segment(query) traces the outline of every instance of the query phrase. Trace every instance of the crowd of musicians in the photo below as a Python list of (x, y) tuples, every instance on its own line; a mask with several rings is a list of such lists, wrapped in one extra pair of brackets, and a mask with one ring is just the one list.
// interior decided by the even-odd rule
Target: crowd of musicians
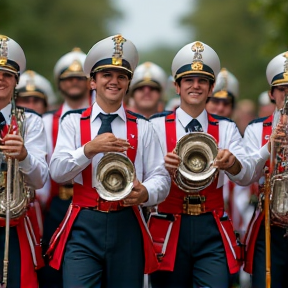
[[(171, 69), (175, 94), (173, 105), (165, 111), (163, 99), (168, 79), (163, 69), (152, 62), (140, 63), (136, 46), (122, 35), (115, 35), (97, 42), (87, 54), (76, 48), (59, 59), (54, 68), (54, 79), (63, 104), (56, 106), (57, 99), (50, 82), (35, 71), (27, 70), (25, 54), (20, 45), (8, 36), (0, 35), (0, 254), (0, 273), (3, 287), (14, 288), (105, 288), (189, 288), (226, 288), (239, 287), (239, 275), (245, 271), (251, 275), (249, 281), (252, 288), (288, 288), (288, 257), (287, 222), (288, 205), (287, 186), (281, 186), (288, 169), (287, 147), (282, 146), (273, 166), (274, 143), (284, 143), (287, 136), (285, 123), (288, 113), (288, 105), (285, 101), (288, 91), (288, 51), (278, 55), (269, 62), (266, 72), (267, 90), (262, 96), (270, 110), (263, 117), (255, 119), (252, 113), (245, 124), (248, 104), (239, 112), (237, 124), (230, 119), (236, 110), (239, 85), (235, 76), (221, 65), (217, 53), (208, 45), (200, 41), (195, 41), (182, 47), (172, 60)], [(186, 137), (192, 142), (203, 134), (215, 140), (217, 148), (215, 157), (208, 168), (217, 171), (208, 184), (199, 189), (192, 186), (184, 192), (185, 184), (179, 184), (179, 174), (185, 160), (178, 153), (178, 142)], [(126, 181), (131, 190), (121, 198), (105, 198), (99, 191), (104, 187), (99, 172), (103, 157), (114, 152), (111, 162), (120, 154), (130, 159), (135, 170), (132, 181)], [(17, 177), (23, 177), (25, 187), (29, 188), (29, 201), (19, 201), (23, 208), (22, 213), (15, 215), (13, 205), (15, 189), (7, 196), (10, 180), (9, 163), (14, 163), (13, 181), (20, 181)], [(278, 163), (277, 170), (283, 180), (275, 184), (281, 187), (277, 205), (284, 207), (280, 216), (275, 214), (267, 198), (271, 199), (271, 169)], [(117, 177), (110, 175), (112, 186), (120, 185)], [(269, 243), (266, 233), (268, 227), (270, 232)], [(267, 250), (271, 256), (267, 258)]]

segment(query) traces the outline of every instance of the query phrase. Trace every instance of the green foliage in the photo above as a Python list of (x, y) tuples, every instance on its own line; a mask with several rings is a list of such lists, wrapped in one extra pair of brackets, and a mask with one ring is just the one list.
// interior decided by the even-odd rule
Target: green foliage
[(1, 9), (2, 15), (0, 19), (1, 34), (7, 35), (19, 43), (24, 50), (27, 60), (27, 69), (31, 69), (36, 71), (46, 77), (53, 83), (53, 68), (59, 58), (70, 51), (75, 47), (80, 47), (86, 53), (99, 40), (109, 36), (109, 22), (122, 17), (121, 13), (113, 8), (110, 0), (103, 1), (87, 0), (51, 0), (47, 1), (43, 0), (24, 0), (20, 1), (10, 0), (1, 0)]
[(255, 15), (263, 17), (266, 21), (265, 22), (265, 27), (268, 33), (266, 44), (263, 48), (264, 53), (270, 54), (274, 55), (276, 50), (280, 53), (288, 49), (288, 35), (287, 31), (288, 23), (288, 0), (252, 0), (250, 6), (251, 10)]
[[(262, 54), (261, 49), (265, 44), (267, 32), (265, 29), (264, 20), (259, 16), (252, 14), (249, 8), (250, 0), (198, 0), (195, 9), (195, 2), (191, 2), (191, 13), (183, 19), (182, 24), (191, 29), (191, 41), (200, 40), (212, 47), (216, 51), (220, 58), (221, 66), (226, 68), (238, 78), (240, 85), (240, 98), (247, 98), (256, 100), (261, 92), (269, 88), (266, 79), (266, 66), (272, 57)], [(273, 55), (277, 55), (276, 51)]]

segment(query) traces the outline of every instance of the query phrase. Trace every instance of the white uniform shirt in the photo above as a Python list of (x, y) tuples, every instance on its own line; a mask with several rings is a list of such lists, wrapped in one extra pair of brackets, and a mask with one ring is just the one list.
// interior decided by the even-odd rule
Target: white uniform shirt
[[(71, 113), (64, 118), (60, 126), (56, 147), (51, 159), (50, 166), (50, 171), (52, 179), (59, 183), (63, 183), (74, 179), (75, 183), (83, 184), (82, 175), (81, 171), (87, 167), (92, 162), (92, 172), (95, 176), (98, 163), (104, 153), (96, 154), (91, 160), (87, 158), (84, 153), (84, 146), (81, 145), (80, 121), (81, 115), (77, 113)], [(150, 206), (162, 202), (168, 194), (170, 189), (170, 177), (164, 166), (164, 158), (157, 137), (152, 127), (151, 123), (143, 119), (137, 119), (138, 127), (138, 144), (135, 162), (136, 175), (138, 179), (147, 189), (149, 196), (148, 200), (143, 206)], [(122, 105), (114, 114), (119, 114), (111, 124), (113, 134), (118, 138), (127, 139), (126, 113)], [(105, 114), (98, 105), (94, 103), (90, 119), (91, 127), (91, 139), (95, 138), (101, 125), (101, 121), (98, 115), (101, 112)], [(96, 176), (92, 178), (92, 187), (96, 187)]]
[[(248, 125), (245, 131), (244, 138), (244, 142), (245, 148), (248, 154), (250, 154), (253, 158), (257, 160), (256, 168), (253, 174), (252, 178), (254, 182), (258, 181), (264, 174), (264, 168), (266, 161), (270, 158), (270, 154), (268, 150), (268, 143), (262, 146), (263, 123), (263, 121), (259, 122), (254, 122)], [(275, 110), (274, 115), (272, 126), (272, 129), (276, 127), (279, 119), (279, 111)], [(267, 141), (270, 137), (270, 134), (264, 136)], [(259, 181), (262, 183), (264, 180)]]
[[(43, 186), (48, 176), (48, 166), (46, 161), (47, 149), (46, 137), (43, 122), (41, 117), (33, 113), (25, 112), (24, 131), (24, 135), (22, 136), (24, 140), (24, 144), (28, 154), (24, 160), (19, 162), (19, 166), (20, 170), (24, 176), (24, 180), (27, 185), (34, 189), (39, 189)], [(11, 104), (9, 104), (1, 110), (6, 122), (6, 124), (10, 125), (11, 115)]]
[[(47, 142), (47, 161), (49, 164), (53, 151), (54, 147), (53, 146), (53, 134), (52, 136), (53, 128), (53, 113), (48, 113), (43, 115), (42, 119), (43, 119), (46, 134)], [(51, 183), (49, 175), (48, 178), (43, 188), (36, 191), (37, 195), (41, 200), (42, 203), (46, 203), (50, 195)], [(74, 110), (65, 102), (64, 101), (59, 122), (60, 123), (61, 118), (65, 113), (71, 110)], [(83, 107), (79, 107), (79, 109), (86, 108), (88, 107), (88, 102), (81, 106)]]
[[(250, 175), (253, 171), (254, 163), (249, 160), (243, 147), (242, 146), (242, 138), (235, 123), (231, 121), (223, 119), (224, 120), (219, 119), (219, 140), (218, 147), (222, 149), (227, 149), (236, 156), (239, 161), (241, 162), (242, 166), (241, 172), (234, 176), (227, 172), (222, 170), (219, 171), (219, 176), (217, 186), (217, 188), (221, 187), (225, 182), (225, 172), (231, 180), (236, 183), (240, 185), (248, 185), (250, 180)], [(179, 107), (176, 111), (176, 127), (177, 141), (188, 133), (184, 129), (193, 118), (183, 110)], [(159, 117), (151, 119), (154, 129), (158, 135), (165, 156), (167, 153), (166, 136), (165, 121), (165, 117)], [(203, 132), (207, 132), (208, 128), (208, 116), (206, 110), (202, 110), (204, 111), (196, 118), (202, 126)]]

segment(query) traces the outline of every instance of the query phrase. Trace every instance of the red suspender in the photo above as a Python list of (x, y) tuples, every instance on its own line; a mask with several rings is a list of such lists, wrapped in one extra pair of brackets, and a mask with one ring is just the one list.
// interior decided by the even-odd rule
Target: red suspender
[[(175, 113), (170, 113), (172, 114), (167, 115), (165, 120), (166, 136), (166, 140), (167, 150), (168, 152), (172, 152), (177, 142), (176, 123), (175, 118), (176, 120), (176, 116)], [(208, 115), (208, 128), (207, 133), (211, 135), (215, 138), (217, 144), (219, 141), (219, 130), (218, 128), (219, 122), (209, 114)]]
[(52, 131), (53, 151), (56, 145), (58, 133), (59, 125), (59, 121), (62, 113), (63, 105), (61, 105), (61, 107), (53, 114)]
[[(272, 129), (273, 115), (271, 115), (265, 119), (263, 123), (262, 138), (262, 146), (263, 146), (269, 141), (271, 133), (272, 133)], [(270, 158), (266, 161), (265, 166), (269, 168), (270, 166)]]
[[(134, 116), (127, 111), (126, 110), (127, 128), (127, 139), (130, 144), (132, 148), (127, 150), (127, 155), (132, 162), (134, 163), (136, 156), (138, 140), (138, 132), (136, 119), (138, 118)], [(90, 118), (92, 110), (92, 106), (91, 106), (83, 112), (80, 121), (81, 144), (82, 146), (91, 141), (91, 131)], [(83, 183), (92, 183), (92, 166), (90, 163), (85, 170), (82, 171)]]
[(218, 120), (212, 117), (212, 115), (208, 114), (208, 128), (207, 133), (211, 135), (215, 138), (217, 145), (219, 142), (219, 124)]
[(175, 113), (170, 113), (172, 114), (167, 115), (165, 120), (166, 138), (167, 152), (172, 152), (174, 149), (176, 145), (177, 141), (176, 124), (176, 120), (175, 122), (176, 117)]
[(131, 148), (127, 150), (127, 155), (132, 162), (134, 163), (136, 158), (138, 139), (138, 133), (137, 122), (137, 117), (131, 114), (127, 111), (126, 110), (127, 128), (127, 139), (130, 144)]
[[(82, 146), (91, 141), (91, 133), (90, 120), (90, 116), (92, 111), (92, 107), (91, 105), (88, 109), (83, 112), (80, 121), (80, 128), (81, 140), (81, 144)], [(92, 166), (90, 163), (85, 170), (82, 171), (83, 183), (92, 183)]]

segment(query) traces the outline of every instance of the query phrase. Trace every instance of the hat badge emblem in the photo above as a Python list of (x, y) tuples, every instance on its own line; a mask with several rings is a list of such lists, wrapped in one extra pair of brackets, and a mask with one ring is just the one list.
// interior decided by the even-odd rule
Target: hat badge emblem
[(112, 39), (114, 43), (114, 52), (112, 56), (112, 64), (118, 66), (122, 66), (123, 47), (123, 44), (127, 41), (124, 37), (120, 35), (117, 35), (112, 38)]
[(74, 60), (68, 68), (67, 70), (73, 72), (80, 72), (82, 71), (82, 67), (80, 62), (78, 60)]
[(151, 78), (151, 72), (150, 70), (151, 64), (152, 63), (149, 62), (145, 63), (144, 68), (145, 66), (144, 79), (146, 81), (147, 81), (151, 80), (152, 76)]
[(222, 89), (214, 93), (214, 97), (223, 98), (227, 98), (228, 96), (228, 74), (226, 69), (222, 67), (221, 72), (223, 76), (220, 80), (219, 88)]
[(203, 65), (202, 54), (201, 54), (204, 50), (204, 46), (201, 42), (197, 41), (197, 42), (193, 44), (191, 48), (192, 52), (194, 52), (193, 60), (191, 66), (192, 70), (195, 71), (199, 71), (203, 70)]
[(34, 72), (29, 70), (28, 72), (27, 70), (28, 76), (29, 74), (29, 79), (27, 79), (26, 86), (26, 91), (34, 91), (36, 90), (34, 78), (35, 74)]
[(5, 35), (0, 35), (0, 65), (2, 66), (6, 64), (7, 63), (8, 55), (8, 46), (7, 41), (8, 43), (8, 37), (4, 36)]
[(286, 59), (284, 63), (284, 74), (283, 72), (284, 79), (288, 79), (288, 51), (284, 53), (283, 56), (283, 57), (287, 58)]

